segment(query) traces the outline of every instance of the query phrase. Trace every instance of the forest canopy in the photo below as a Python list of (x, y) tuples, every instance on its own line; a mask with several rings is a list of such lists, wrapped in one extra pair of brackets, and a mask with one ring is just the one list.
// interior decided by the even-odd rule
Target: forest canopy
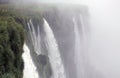
[(20, 19), (19, 16), (15, 15), (11, 12), (9, 12), (5, 10), (1, 10), (0, 13), (0, 78), (22, 78), (23, 76), (23, 71), (24, 65), (22, 57), (23, 50), (24, 38), (25, 40), (24, 36), (25, 38), (24, 34), (24, 30), (22, 24), (21, 24), (17, 21), (16, 20), (17, 18)]

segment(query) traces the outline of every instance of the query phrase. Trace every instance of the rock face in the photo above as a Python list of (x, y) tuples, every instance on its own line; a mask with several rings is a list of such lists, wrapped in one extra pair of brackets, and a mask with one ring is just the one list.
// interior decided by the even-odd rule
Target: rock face
[(52, 74), (52, 72), (49, 60), (48, 56), (44, 55), (40, 54), (42, 55), (37, 56), (37, 59), (40, 66), (39, 71), (40, 73), (41, 71), (40, 76), (43, 78), (50, 78), (50, 77)]
[(39, 55), (37, 56), (39, 60), (38, 60), (43, 66), (47, 64), (48, 58), (47, 56), (43, 55)]

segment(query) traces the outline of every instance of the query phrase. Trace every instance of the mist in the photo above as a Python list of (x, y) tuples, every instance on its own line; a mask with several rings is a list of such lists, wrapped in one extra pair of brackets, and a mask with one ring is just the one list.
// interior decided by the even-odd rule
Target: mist
[(92, 65), (99, 71), (103, 74), (105, 78), (120, 78), (120, 73), (119, 75), (120, 69), (120, 61), (119, 63), (120, 57), (119, 58), (120, 52), (120, 34), (119, 36), (120, 30), (120, 21), (119, 23), (120, 17), (120, 1), (118, 0), (94, 0), (90, 2), (92, 3), (88, 3), (90, 14), (90, 19), (91, 37), (91, 41), (89, 49), (89, 54), (91, 62)]
[(93, 64), (93, 67), (104, 75), (104, 78), (120, 78), (120, 73), (119, 75), (120, 69), (120, 37), (120, 4), (119, 6), (120, 2), (119, 0), (84, 0), (80, 1), (72, 1), (69, 3), (75, 3), (84, 5), (88, 6), (89, 13), (90, 17), (89, 22), (90, 20), (90, 27), (91, 35), (89, 48), (88, 53), (89, 59), (92, 66)]
[[(40, 1), (36, 0), (35, 3), (37, 2), (41, 3), (60, 3), (75, 4), (84, 5), (88, 7), (89, 13), (89, 17), (90, 27), (89, 27), (91, 32), (90, 33), (90, 42), (88, 51), (88, 55), (87, 55), (89, 59), (91, 65), (98, 71), (102, 74), (103, 74), (104, 78), (120, 78), (120, 73), (119, 75), (120, 69), (120, 35), (120, 4), (119, 6), (120, 2), (119, 0), (80, 0), (82, 1), (76, 0), (72, 0), (68, 1), (62, 0), (42, 0)], [(24, 2), (25, 1), (20, 1), (25, 3), (30, 2), (35, 2), (31, 0), (27, 0)]]

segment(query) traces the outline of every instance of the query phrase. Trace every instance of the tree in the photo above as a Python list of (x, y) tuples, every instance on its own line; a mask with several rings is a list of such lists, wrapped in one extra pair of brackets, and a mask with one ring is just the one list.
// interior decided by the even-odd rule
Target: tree
[(4, 14), (3, 16), (3, 13), (1, 17), (0, 15), (0, 78), (22, 78), (23, 74), (23, 70), (24, 66), (22, 56), (23, 51), (24, 37), (24, 30), (22, 25), (16, 22), (14, 18), (10, 16), (9, 17), (9, 12), (8, 14)]

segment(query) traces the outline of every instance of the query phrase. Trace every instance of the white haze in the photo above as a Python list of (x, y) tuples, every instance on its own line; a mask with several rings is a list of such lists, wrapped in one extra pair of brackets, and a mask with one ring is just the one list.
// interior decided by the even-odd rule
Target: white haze
[[(91, 40), (89, 50), (89, 54), (88, 54), (90, 59), (90, 63), (99, 71), (106, 77), (104, 78), (120, 78), (120, 45), (120, 4), (119, 6), (120, 2), (119, 0), (69, 0), (71, 1), (67, 0), (44, 0), (44, 1), (42, 0), (42, 2), (59, 3), (57, 2), (68, 3), (73, 3), (87, 5), (89, 9), (90, 16)], [(40, 0), (35, 0), (38, 1), (40, 2)]]
[[(94, 66), (96, 70), (100, 71), (105, 77), (106, 78), (120, 78), (120, 46), (120, 1), (118, 0), (83, 0), (79, 1), (73, 0), (74, 1), (70, 1), (70, 3), (75, 3), (84, 5), (84, 4), (88, 6), (90, 15), (90, 20), (91, 40), (89, 50), (89, 57), (91, 62), (90, 63)], [(69, 3), (69, 1), (62, 0), (64, 4), (64, 1)], [(57, 0), (53, 0), (56, 1), (57, 3)]]
[(118, 0), (94, 0), (90, 2), (92, 3), (87, 3), (90, 5), (88, 5), (90, 13), (91, 32), (91, 43), (89, 51), (90, 61), (91, 59), (91, 64), (98, 70), (102, 72), (105, 77), (106, 78), (120, 78), (120, 73), (119, 75), (120, 69), (120, 37), (120, 21), (119, 23), (120, 17), (120, 1)]

